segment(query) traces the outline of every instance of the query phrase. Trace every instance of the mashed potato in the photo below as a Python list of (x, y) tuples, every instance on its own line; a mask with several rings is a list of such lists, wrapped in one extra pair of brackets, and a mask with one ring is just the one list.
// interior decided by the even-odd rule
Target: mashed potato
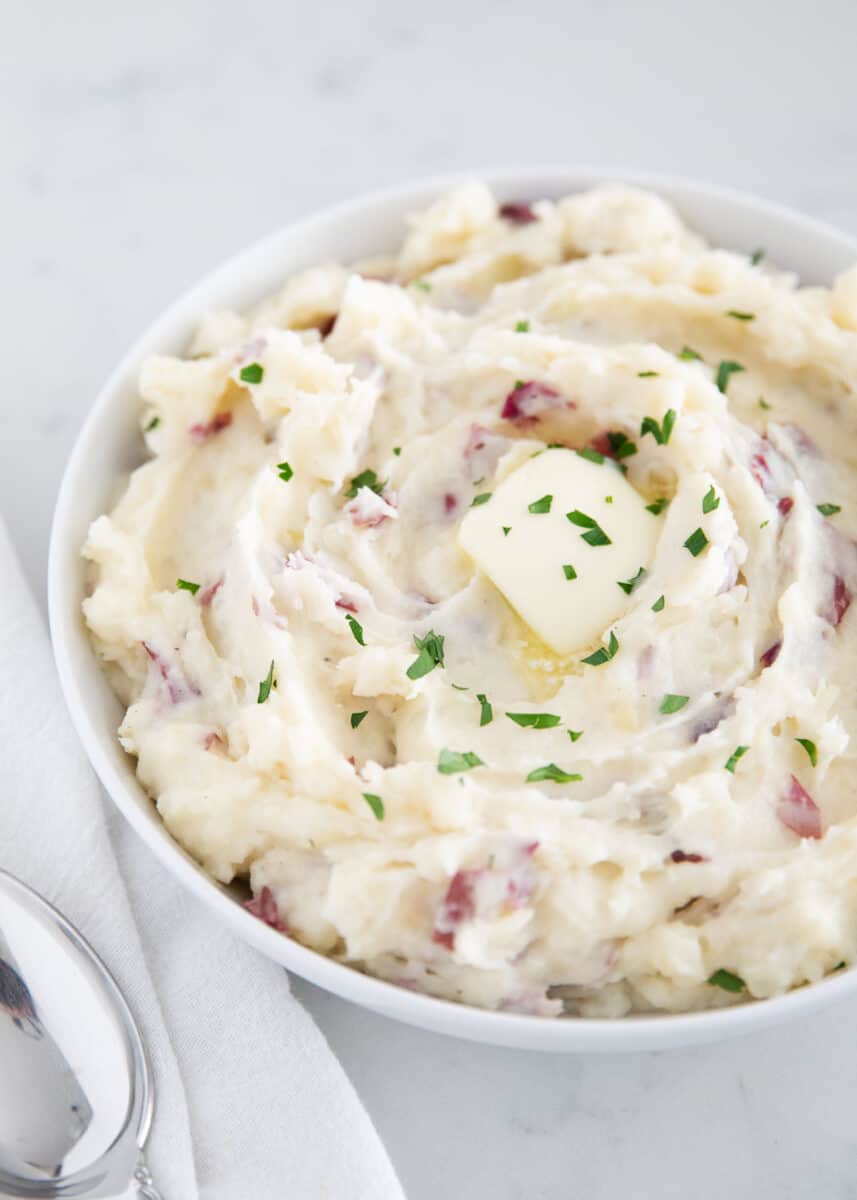
[(113, 511), (93, 523), (84, 551), (93, 575), (84, 613), (102, 663), (128, 710), (118, 733), (170, 832), (218, 881), (249, 876), (254, 914), (306, 945), (402, 986), (488, 1008), (548, 1015), (696, 1009), (782, 993), (841, 967), (857, 953), (857, 765), (853, 756), (856, 558), (857, 275), (844, 276), (832, 290), (807, 289), (763, 260), (708, 247), (656, 195), (610, 186), (558, 201), (499, 206), (485, 186), (472, 182), (412, 219), (398, 256), (350, 268), (324, 265), (295, 277), (252, 313), (207, 316), (185, 358), (153, 358), (141, 372), (141, 424), (149, 453)]

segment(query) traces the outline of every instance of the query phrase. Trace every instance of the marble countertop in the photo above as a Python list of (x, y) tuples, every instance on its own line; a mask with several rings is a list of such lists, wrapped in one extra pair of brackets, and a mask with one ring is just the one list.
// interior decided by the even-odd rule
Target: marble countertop
[[(79, 6), (32, 0), (6, 13), (0, 53), (0, 260), (3, 264), (0, 473), (0, 505), (34, 588), (42, 596), (50, 515), (62, 468), (82, 417), (116, 357), (172, 297), (212, 265), (252, 240), (316, 206), (416, 174), (502, 163), (595, 162), (685, 174), (761, 193), (857, 233), (857, 91), (852, 81), (857, 9), (852, 0), (723, 2), (714, 9), (672, 0), (557, 1), (406, 4), (385, 0), (349, 6), (200, 0), (132, 6), (97, 0)], [(573, 1197), (818, 1198), (842, 1200), (857, 1190), (857, 1034), (852, 1012), (843, 1004), (803, 1024), (700, 1050), (612, 1058), (544, 1057), (459, 1043), (390, 1023), (297, 981), (294, 986), (337, 1050), (385, 1140), (411, 1200), (442, 1196), (502, 1200)]]

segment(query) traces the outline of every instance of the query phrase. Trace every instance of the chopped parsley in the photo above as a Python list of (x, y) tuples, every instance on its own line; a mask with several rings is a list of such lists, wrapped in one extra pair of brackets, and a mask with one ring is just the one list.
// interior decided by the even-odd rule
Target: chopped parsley
[(257, 384), (262, 381), (264, 374), (264, 369), (258, 362), (254, 362), (243, 367), (240, 372), (240, 378), (242, 382), (253, 384)]
[(528, 320), (521, 320), (516, 323), (515, 331), (519, 333), (525, 333), (530, 331), (530, 324)]
[(431, 284), (425, 280), (421, 279), (412, 279), (412, 286), (424, 292), (431, 292)]
[(551, 511), (553, 496), (548, 494), (533, 502), (528, 505), (528, 511), (532, 514), (545, 514)]
[(669, 499), (662, 497), (657, 499), (650, 504), (645, 506), (647, 511), (656, 516), (660, 514), (669, 504)]
[(484, 765), (483, 761), (475, 753), (470, 751), (460, 752), (452, 751), (445, 748), (440, 751), (437, 767), (438, 772), (449, 775), (469, 770), (480, 765)]
[(714, 486), (712, 485), (704, 497), (702, 503), (702, 510), (704, 514), (708, 514), (718, 508), (720, 503), (720, 498), (716, 493)]
[(795, 739), (797, 743), (801, 745), (807, 754), (813, 767), (817, 767), (817, 748), (815, 743), (809, 739), (799, 737)]
[(620, 460), (631, 456), (637, 453), (637, 446), (626, 434), (620, 431), (609, 431), (607, 435), (608, 442), (616, 458)]
[(841, 512), (841, 506), (830, 503), (823, 503), (816, 506), (819, 513), (825, 517), (831, 516)]
[(642, 437), (649, 432), (659, 445), (666, 445), (669, 441), (677, 416), (675, 410), (669, 409), (664, 416), (662, 424), (649, 415), (642, 420), (640, 433)]
[(646, 574), (645, 568), (641, 566), (633, 577), (626, 581), (617, 581), (617, 586), (621, 588), (627, 595), (630, 595)]
[(709, 544), (709, 540), (703, 530), (698, 527), (683, 543), (684, 547), (690, 552), (692, 556), (697, 557), (705, 548)]
[(644, 378), (657, 377), (660, 373), (652, 370), (638, 372), (638, 378)]
[(583, 730), (575, 731), (577, 730), (567, 730), (568, 735), (572, 743), (576, 742), (583, 734)]
[(574, 451), (578, 456), (598, 465), (604, 464), (605, 456), (594, 448), (590, 447), (584, 447)]
[(577, 526), (584, 528), (586, 532), (581, 535), (582, 539), (593, 547), (613, 544), (609, 537), (593, 518), (583, 513), (579, 510), (575, 510), (565, 514), (568, 521)]
[(176, 581), (176, 589), (185, 590), (194, 595), (199, 591), (200, 584), (180, 578)]
[(144, 432), (146, 433), (150, 432), (157, 428), (160, 423), (160, 419), (157, 415), (153, 416), (146, 426), (145, 425)]
[(257, 700), (258, 705), (267, 701), (273, 686), (275, 686), (274, 676), (275, 666), (274, 660), (272, 659), (267, 676), (260, 682)]
[(726, 394), (730, 376), (735, 373), (742, 372), (746, 369), (742, 365), (736, 362), (727, 360), (719, 362), (716, 375), (716, 386), (722, 393)]
[(756, 266), (761, 262), (765, 255), (765, 250), (760, 248), (755, 250), (750, 257), (750, 261), (751, 265)]
[(493, 709), (491, 704), (487, 699), (486, 695), (482, 693), (477, 693), (476, 698), (480, 704), (480, 727), (484, 726), (492, 722), (493, 718)]
[(771, 409), (771, 404), (765, 400), (763, 396), (758, 397), (758, 404), (760, 408), (767, 411)]
[(502, 531), (504, 536), (508, 536), (509, 532), (511, 531), (511, 527), (509, 526), (502, 526)]
[(663, 594), (652, 604), (651, 609), (654, 612), (659, 612), (663, 610), (665, 603), (665, 597)]
[(407, 669), (407, 676), (413, 680), (420, 678), (431, 672), (436, 666), (444, 667), (444, 636), (430, 630), (422, 640), (414, 634), (414, 644), (419, 653), (417, 658)]
[(739, 760), (747, 753), (750, 747), (746, 745), (738, 745), (729, 757), (724, 766), (727, 771), (734, 774)]
[(760, 523), (760, 530), (763, 529), (770, 524), (770, 519), (766, 519)]
[(478, 507), (488, 502), (494, 493), (488, 492), (486, 493), (482, 493), (475, 496), (471, 503), (471, 507)]
[(452, 688), (456, 690), (463, 691), (467, 691), (470, 689), (465, 685), (460, 685), (456, 683), (451, 683)]
[(366, 469), (352, 479), (348, 488), (344, 493), (347, 498), (355, 498), (359, 489), (364, 487), (368, 488), (377, 495), (381, 495), (387, 482), (379, 480), (374, 470), (370, 469)]
[(615, 632), (611, 631), (608, 646), (600, 648), (592, 654), (580, 660), (585, 664), (596, 666), (602, 665), (612, 659), (619, 649), (619, 643), (616, 637)]
[(577, 573), (573, 565), (569, 564), (564, 564), (562, 568), (564, 576), (567, 581), (571, 581), (577, 578)]
[(350, 718), (350, 724), (352, 729), (357, 729), (368, 714), (368, 710), (363, 710), (365, 711), (351, 713)]
[(612, 504), (613, 502), (613, 495), (609, 495), (604, 498), (606, 504)]
[(394, 456), (398, 456), (397, 457), (401, 455), (401, 449), (403, 449), (399, 446), (395, 446), (397, 447), (393, 447), (393, 452)]
[(369, 806), (377, 820), (383, 820), (385, 813), (383, 801), (380, 796), (370, 793), (362, 793), (364, 799)]
[(689, 702), (689, 696), (667, 693), (664, 697), (659, 708), (659, 712), (664, 715), (670, 715), (682, 709)]
[(739, 976), (725, 969), (718, 969), (709, 978), (707, 982), (711, 985), (718, 987), (726, 991), (737, 994), (744, 990), (746, 985), (743, 979)]
[(701, 355), (696, 351), (688, 346), (684, 346), (678, 355), (679, 359), (687, 361), (703, 361)]
[(556, 727), (561, 721), (561, 717), (557, 715), (548, 713), (515, 713), (507, 711), (505, 715), (522, 728), (544, 729)]
[(346, 613), (345, 619), (349, 626), (356, 642), (361, 646), (366, 645), (362, 626), (353, 615)]
[(755, 319), (755, 314), (753, 313), (737, 310), (727, 310), (725, 315), (738, 320), (747, 322)]
[(278, 476), (280, 480), (287, 482), (292, 478), (294, 473), (292, 468), (288, 462), (285, 461), (277, 464)]
[(548, 781), (558, 783), (567, 783), (581, 781), (583, 777), (577, 773), (569, 773), (551, 763), (533, 770), (526, 777), (526, 782), (535, 782)]

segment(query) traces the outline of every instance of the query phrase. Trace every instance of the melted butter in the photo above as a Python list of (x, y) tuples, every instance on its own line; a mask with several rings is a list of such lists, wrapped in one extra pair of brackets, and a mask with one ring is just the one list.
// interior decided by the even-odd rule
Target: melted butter
[[(648, 569), (654, 555), (660, 524), (645, 508), (646, 501), (611, 462), (595, 463), (567, 449), (551, 449), (530, 459), (505, 478), (487, 502), (469, 511), (459, 530), (459, 543), (515, 610), (537, 641), (547, 647), (550, 654), (524, 654), (537, 676), (548, 677), (572, 669), (567, 657), (600, 641), (603, 633), (626, 611), (631, 598), (618, 584), (630, 581), (641, 568)], [(576, 511), (596, 527), (571, 523), (565, 514)], [(609, 541), (599, 545), (599, 530)], [(577, 574), (567, 579), (569, 569)]]

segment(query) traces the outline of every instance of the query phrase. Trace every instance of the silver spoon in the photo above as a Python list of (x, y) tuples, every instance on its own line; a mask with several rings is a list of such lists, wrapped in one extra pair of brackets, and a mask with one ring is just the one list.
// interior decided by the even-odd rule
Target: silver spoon
[(41, 1198), (117, 1196), (136, 1180), (139, 1200), (161, 1200), (141, 1155), (151, 1122), (153, 1102), (150, 1073), (139, 1031), (115, 982), (96, 954), (65, 918), (34, 891), (0, 869), (0, 1193), (15, 1197)]

